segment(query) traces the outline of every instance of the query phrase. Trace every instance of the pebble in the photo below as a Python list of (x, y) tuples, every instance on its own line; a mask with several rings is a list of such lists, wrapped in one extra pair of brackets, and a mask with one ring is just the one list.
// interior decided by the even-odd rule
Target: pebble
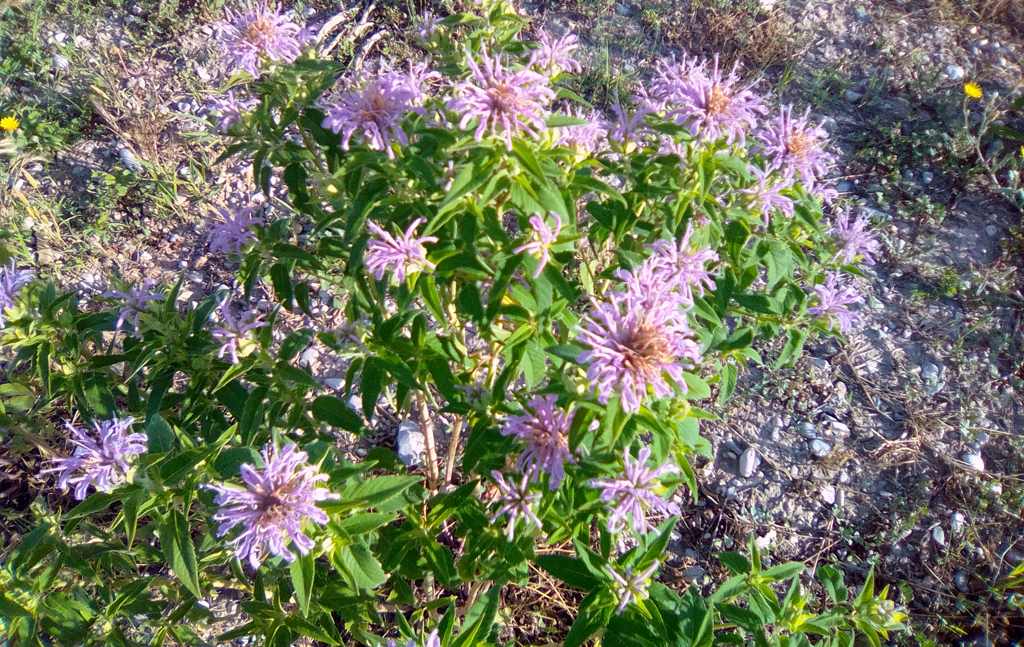
[(964, 514), (956, 510), (950, 517), (950, 524), (951, 532), (955, 535), (960, 534), (964, 529), (966, 525), (966, 519)]
[(832, 505), (836, 503), (836, 497), (837, 493), (834, 486), (826, 484), (827, 485), (822, 486), (820, 490), (821, 499), (828, 505)]
[(749, 447), (740, 455), (739, 462), (739, 474), (745, 478), (750, 478), (754, 473), (760, 461), (760, 459), (756, 451), (753, 447)]
[(941, 526), (937, 525), (932, 528), (931, 535), (932, 540), (939, 546), (946, 546), (946, 537), (945, 532)]
[(118, 150), (119, 159), (124, 166), (129, 170), (135, 173), (143, 172), (143, 166), (129, 148), (121, 146)]
[(406, 420), (399, 424), (397, 435), (397, 451), (399, 460), (409, 468), (421, 464), (425, 447), (425, 438), (418, 424), (414, 421)]
[(984, 460), (980, 452), (974, 451), (965, 454), (962, 459), (970, 468), (980, 472), (984, 472), (985, 468)]
[(327, 377), (322, 380), (323, 385), (329, 388), (337, 390), (341, 388), (344, 382), (343, 378), (339, 377)]
[(797, 431), (800, 436), (808, 440), (813, 440), (817, 438), (816, 430), (814, 424), (808, 421), (798, 424)]
[(969, 583), (969, 579), (966, 573), (962, 570), (958, 570), (954, 575), (953, 580), (954, 584), (958, 590), (964, 593), (968, 593), (970, 590)]
[(70, 66), (70, 61), (65, 57), (59, 54), (54, 54), (51, 58), (51, 62), (55, 70), (60, 72), (64, 72), (68, 70)]
[(825, 458), (831, 451), (832, 447), (826, 442), (820, 439), (816, 439), (810, 442), (810, 451), (812, 455), (819, 459)]
[(964, 68), (955, 64), (949, 64), (945, 70), (946, 76), (953, 81), (958, 81), (963, 79), (966, 74)]
[(994, 236), (998, 235), (999, 230), (994, 224), (990, 224), (985, 227), (985, 232), (990, 236)]
[(863, 93), (850, 89), (846, 90), (844, 95), (847, 102), (852, 103), (856, 103), (860, 101), (864, 97)]

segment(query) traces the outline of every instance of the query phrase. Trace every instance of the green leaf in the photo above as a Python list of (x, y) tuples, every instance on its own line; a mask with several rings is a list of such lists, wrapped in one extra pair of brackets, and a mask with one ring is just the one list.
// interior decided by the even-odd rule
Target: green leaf
[(317, 420), (354, 433), (359, 433), (364, 429), (360, 416), (343, 401), (337, 397), (324, 395), (316, 398), (312, 406), (312, 413)]
[(762, 571), (762, 575), (775, 581), (779, 581), (791, 578), (801, 573), (806, 566), (800, 562), (787, 562)]
[(791, 328), (788, 333), (787, 340), (783, 349), (775, 363), (773, 368), (778, 368), (791, 365), (798, 359), (802, 351), (807, 334), (805, 330), (796, 328)]
[(750, 573), (751, 569), (750, 562), (741, 554), (734, 552), (723, 552), (718, 555), (719, 560), (735, 575)]
[(334, 553), (334, 563), (348, 578), (351, 584), (357, 588), (364, 589), (375, 589), (386, 581), (387, 577), (378, 561), (366, 547), (361, 544), (357, 544), (349, 546), (339, 546)]
[(720, 375), (720, 387), (717, 399), (718, 406), (723, 406), (733, 394), (737, 383), (738, 370), (735, 364), (725, 364), (722, 368)]
[(581, 604), (577, 615), (564, 642), (565, 647), (578, 647), (605, 625), (607, 621), (605, 615), (595, 602), (599, 599), (597, 590), (586, 597)]
[(707, 601), (714, 604), (732, 599), (749, 589), (746, 574), (742, 574), (733, 576), (724, 582), (719, 588)]
[(686, 398), (689, 400), (699, 400), (708, 398), (711, 394), (711, 390), (707, 382), (700, 377), (694, 374), (684, 371), (683, 375), (686, 387)]
[(199, 579), (197, 562), (193, 544), (189, 531), (187, 521), (182, 513), (176, 509), (170, 511), (159, 528), (159, 536), (165, 559), (174, 573), (189, 591), (198, 599), (203, 598)]
[(303, 617), (308, 617), (310, 604), (315, 578), (315, 565), (313, 555), (308, 553), (292, 561), (289, 567), (294, 593)]
[(270, 270), (271, 277), (277, 300), (290, 309), (292, 308), (294, 293), (289, 266), (281, 262), (273, 264)]
[(379, 396), (383, 389), (386, 375), (382, 362), (377, 357), (370, 357), (365, 362), (361, 378), (360, 387), (364, 415), (369, 419), (373, 416)]
[(164, 418), (158, 414), (154, 414), (150, 418), (145, 428), (145, 432), (148, 440), (148, 451), (151, 453), (157, 453), (170, 451), (174, 445), (175, 436), (173, 430)]
[(361, 534), (370, 532), (393, 521), (395, 517), (395, 513), (361, 512), (349, 515), (337, 522), (331, 525), (332, 528), (347, 537), (351, 538)]
[(572, 587), (585, 591), (591, 591), (600, 584), (600, 580), (593, 575), (582, 561), (576, 558), (560, 554), (539, 555), (534, 562), (550, 574)]
[(341, 504), (329, 503), (322, 504), (326, 508), (346, 504), (361, 504), (369, 506), (377, 506), (401, 494), (421, 480), (419, 476), (393, 474), (381, 476), (356, 482), (343, 490), (340, 497)]

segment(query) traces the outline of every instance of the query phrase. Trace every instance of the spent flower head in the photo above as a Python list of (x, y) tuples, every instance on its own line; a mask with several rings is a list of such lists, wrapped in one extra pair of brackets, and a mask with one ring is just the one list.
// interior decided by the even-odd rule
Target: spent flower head
[(539, 493), (530, 492), (530, 474), (522, 474), (518, 481), (508, 480), (498, 471), (492, 471), (491, 475), (498, 490), (498, 496), (496, 500), (500, 507), (490, 520), (492, 524), (503, 515), (507, 518), (506, 537), (509, 542), (513, 541), (516, 524), (521, 519), (526, 523), (532, 524), (539, 529), (543, 525), (532, 509), (539, 501), (540, 497)]
[(295, 60), (301, 53), (306, 32), (286, 14), (282, 12), (281, 7), (266, 0), (248, 0), (246, 6), (238, 11), (226, 10), (226, 19), (216, 25), (223, 52), (233, 70), (245, 70), (253, 76), (259, 76), (262, 62), (266, 61), (289, 63)]
[(833, 317), (837, 322), (841, 332), (846, 333), (850, 331), (858, 319), (857, 314), (851, 310), (849, 306), (863, 303), (863, 294), (850, 284), (838, 273), (833, 272), (827, 275), (825, 283), (813, 287), (817, 300), (817, 305), (808, 308), (808, 312), (813, 315), (825, 317)]
[(529, 69), (514, 70), (507, 67), (498, 56), (491, 56), (485, 51), (480, 54), (479, 64), (468, 57), (467, 63), (471, 71), (470, 77), (456, 85), (454, 98), (448, 102), (448, 108), (461, 115), (459, 127), (464, 129), (476, 120), (474, 136), (478, 142), (487, 134), (499, 136), (505, 141), (507, 150), (512, 150), (512, 136), (523, 134), (536, 137), (546, 126), (545, 119), (548, 105), (555, 95), (549, 86), (547, 77)]
[(143, 434), (129, 432), (134, 421), (131, 417), (93, 422), (93, 430), (89, 431), (76, 427), (69, 422), (65, 423), (75, 449), (70, 457), (55, 459), (52, 467), (45, 469), (44, 473), (59, 472), (57, 484), (63, 491), (73, 487), (75, 499), (85, 500), (90, 486), (101, 492), (109, 492), (126, 481), (135, 457), (147, 451), (147, 437)]
[(553, 395), (534, 396), (528, 404), (523, 415), (509, 417), (501, 431), (502, 435), (516, 437), (527, 445), (517, 460), (517, 468), (532, 479), (540, 477), (541, 473), (547, 473), (549, 477), (549, 488), (554, 491), (558, 488), (565, 475), (564, 467), (566, 463), (575, 463), (574, 458), (568, 447), (568, 434), (571, 423), (571, 417), (568, 411), (557, 406), (557, 396)]
[(621, 477), (612, 479), (595, 479), (590, 482), (591, 486), (602, 490), (601, 498), (611, 509), (606, 528), (612, 534), (620, 533), (628, 519), (631, 528), (636, 535), (641, 535), (652, 529), (651, 516), (664, 516), (681, 514), (678, 505), (659, 496), (660, 477), (678, 470), (672, 463), (666, 463), (656, 468), (646, 467), (651, 454), (650, 448), (645, 446), (641, 449), (636, 458), (631, 457), (628, 447), (624, 450), (624, 472)]
[(5, 324), (4, 311), (14, 306), (16, 298), (23, 287), (32, 281), (35, 273), (30, 270), (18, 270), (15, 263), (12, 259), (7, 266), (0, 266), (0, 327)]
[(209, 483), (206, 488), (216, 493), (214, 501), (219, 508), (212, 518), (220, 523), (216, 534), (223, 537), (236, 527), (241, 531), (230, 542), (240, 560), (247, 561), (255, 570), (269, 552), (291, 563), (296, 556), (288, 549), (289, 539), (300, 554), (306, 555), (316, 544), (302, 531), (302, 524), (307, 519), (322, 526), (328, 522), (327, 514), (316, 504), (337, 497), (328, 490), (319, 485), (329, 478), (308, 462), (308, 455), (289, 442), (279, 450), (271, 442), (262, 451), (263, 467), (243, 463), (239, 470), (244, 487)]
[(550, 258), (550, 248), (556, 241), (562, 229), (562, 222), (557, 213), (551, 212), (551, 216), (554, 221), (553, 228), (547, 224), (542, 216), (534, 215), (529, 218), (529, 222), (532, 228), (532, 232), (528, 241), (512, 250), (517, 254), (529, 253), (535, 256), (537, 261), (537, 266), (533, 274), (533, 278), (539, 277)]
[(367, 226), (374, 235), (368, 242), (364, 257), (366, 267), (377, 280), (382, 280), (386, 274), (392, 273), (396, 282), (400, 283), (404, 281), (407, 275), (417, 272), (432, 270), (435, 266), (428, 260), (425, 244), (437, 242), (437, 237), (431, 236), (417, 237), (414, 232), (426, 219), (417, 217), (399, 236), (393, 235), (372, 221), (367, 221)]
[(211, 111), (218, 116), (217, 127), (220, 132), (225, 133), (234, 125), (240, 122), (244, 114), (256, 107), (259, 102), (255, 98), (242, 96), (234, 90), (230, 90), (223, 96), (214, 98), (210, 105)]

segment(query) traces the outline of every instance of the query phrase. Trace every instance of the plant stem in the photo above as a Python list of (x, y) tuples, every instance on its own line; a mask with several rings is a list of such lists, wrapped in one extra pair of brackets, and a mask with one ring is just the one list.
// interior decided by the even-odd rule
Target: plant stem
[(417, 393), (417, 400), (421, 427), (424, 438), (429, 485), (431, 490), (436, 490), (438, 479), (437, 459), (433, 420), (430, 415), (426, 394), (422, 391)]

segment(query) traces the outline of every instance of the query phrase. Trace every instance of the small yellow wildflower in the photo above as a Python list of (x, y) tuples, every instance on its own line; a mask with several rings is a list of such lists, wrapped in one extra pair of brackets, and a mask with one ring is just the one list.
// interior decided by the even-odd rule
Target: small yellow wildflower
[(20, 122), (15, 116), (6, 116), (0, 119), (0, 130), (10, 133), (18, 129)]
[(965, 95), (969, 98), (975, 100), (981, 99), (983, 95), (982, 87), (978, 83), (971, 81), (964, 83), (963, 90)]

